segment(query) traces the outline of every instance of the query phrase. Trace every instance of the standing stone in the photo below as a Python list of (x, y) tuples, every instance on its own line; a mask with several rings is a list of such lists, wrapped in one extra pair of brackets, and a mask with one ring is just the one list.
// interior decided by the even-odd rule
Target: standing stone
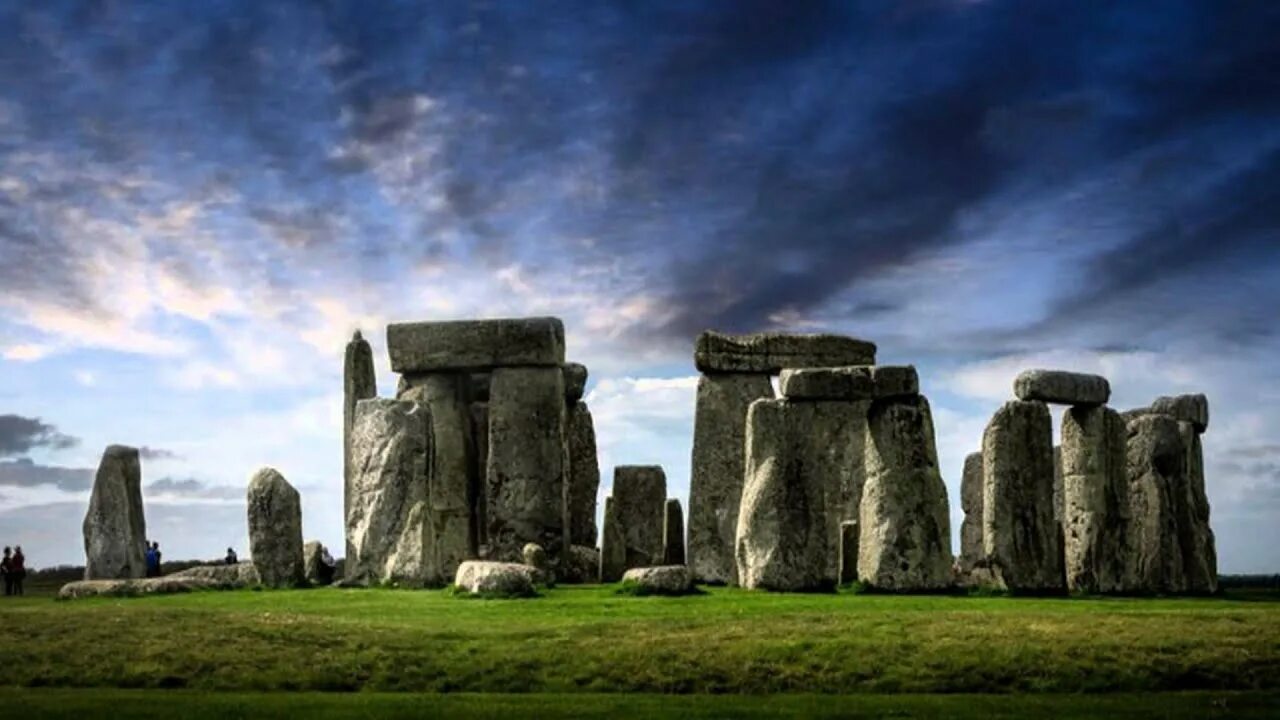
[(564, 376), (566, 403), (571, 405), (581, 400), (585, 392), (585, 388), (588, 378), (588, 369), (580, 363), (566, 363), (562, 369)]
[(939, 589), (950, 586), (952, 560), (947, 490), (939, 472), (933, 422), (927, 398), (918, 397), (884, 399), (873, 402), (867, 414), (866, 479), (860, 508), (858, 576), (860, 581), (874, 588), (896, 591), (913, 591)]
[(1186, 453), (1176, 419), (1164, 414), (1146, 414), (1131, 418), (1127, 424), (1127, 468), (1129, 488), (1129, 514), (1128, 545), (1125, 590), (1162, 593), (1183, 592), (1186, 588), (1183, 553), (1179, 541), (1177, 495), (1184, 487), (1182, 479), (1186, 473)]
[(485, 487), (487, 475), (488, 449), (488, 401), (484, 402), (475, 402), (470, 405), (473, 470), (471, 477), (473, 485), (472, 524), (475, 535), (475, 546), (479, 557), (489, 558), (487, 495)]
[(546, 550), (553, 569), (557, 568), (566, 544), (567, 535), (564, 487), (567, 464), (567, 446), (565, 440), (565, 405), (562, 372), (558, 364), (554, 367), (504, 367), (493, 370), (490, 393), (487, 479), (486, 484), (488, 537), (491, 559), (519, 562), (524, 544), (534, 541)]
[(1199, 432), (1192, 421), (1179, 422), (1179, 430), (1186, 453), (1184, 481), (1185, 496), (1179, 504), (1179, 540), (1183, 551), (1185, 579), (1188, 593), (1209, 594), (1217, 592), (1216, 540), (1209, 523), (1210, 509), (1205, 487), (1203, 452)]
[[(1053, 513), (1054, 521), (1061, 525), (1065, 516), (1064, 481), (1061, 445), (1054, 445), (1053, 450), (1054, 474), (1053, 497)], [(1079, 406), (1083, 407), (1097, 407), (1095, 406)]]
[(840, 523), (840, 538), (839, 585), (847, 585), (857, 581), (858, 576), (857, 571), (859, 532), (857, 520), (850, 520)]
[(1127, 437), (1125, 422), (1118, 412), (1104, 406), (1069, 408), (1063, 413), (1061, 455), (1064, 553), (1067, 589), (1073, 592), (1110, 593), (1123, 591), (1127, 545), (1128, 514)]
[(659, 466), (616, 466), (614, 472), (612, 494), (616, 516), (625, 542), (625, 565), (627, 569), (662, 564), (664, 517), (666, 493), (666, 480), (664, 470)]
[(328, 550), (324, 545), (317, 541), (312, 541), (305, 544), (303, 550), (303, 559), (304, 571), (307, 582), (314, 586), (323, 586), (331, 584), (334, 580), (335, 562)]
[(603, 522), (601, 546), (599, 560), (599, 582), (610, 583), (620, 581), (627, 568), (626, 561), (626, 538), (622, 527), (618, 519), (614, 498), (606, 496)]
[(683, 511), (679, 500), (675, 498), (667, 498), (665, 505), (663, 527), (663, 565), (685, 565), (685, 545)]
[(462, 373), (439, 373), (406, 377), (409, 386), (397, 396), (402, 400), (417, 402), (428, 409), (430, 445), (426, 509), (431, 550), (430, 563), (433, 582), (441, 582), (456, 575), (458, 565), (465, 560), (476, 558), (475, 535), (472, 524), (475, 492), (473, 446), (471, 438), (472, 408), (467, 397), (472, 377)]
[(746, 420), (749, 407), (756, 399), (773, 397), (773, 389), (768, 375), (739, 373), (725, 374), (702, 375), (698, 383), (692, 456), (687, 559), (697, 581), (712, 584), (736, 584), (735, 538), (745, 471), (744, 462)]
[[(833, 589), (839, 578), (840, 523), (862, 495), (866, 404), (841, 401), (798, 401), (784, 399), (758, 401), (752, 404), (747, 427), (746, 478), (737, 534), (738, 570), (743, 586), (782, 590), (817, 591)], [(742, 577), (742, 572), (750, 572), (751, 578)]]
[(1025, 401), (1037, 401), (1078, 406), (1086, 405), (1090, 406), (1103, 405), (1110, 399), (1110, 384), (1103, 376), (1062, 371), (1036, 369), (1024, 371), (1017, 376), (1014, 383), (1014, 392), (1017, 399)]
[(958, 570), (962, 578), (967, 578), (984, 556), (983, 543), (983, 460), (981, 452), (968, 454), (964, 461), (960, 493), (961, 504), (964, 515), (960, 532), (961, 551), (957, 564)]
[(84, 580), (141, 578), (145, 575), (146, 530), (141, 491), (141, 472), (138, 449), (112, 444), (104, 452), (97, 471), (88, 509), (82, 526), (86, 558)]
[(247, 494), (247, 517), (252, 561), (264, 586), (279, 588), (303, 586), (306, 580), (303, 564), (303, 548), (300, 498), (298, 492), (274, 469), (267, 467), (259, 470), (250, 481)]
[(352, 443), (353, 474), (351, 503), (346, 520), (347, 544), (353, 550), (345, 559), (345, 579), (352, 583), (375, 584), (391, 582), (420, 587), (442, 581), (437, 570), (432, 564), (431, 536), (427, 520), (428, 465), (431, 452), (430, 413), (426, 406), (409, 401), (376, 398), (362, 401), (357, 406)]
[(573, 402), (568, 408), (567, 433), (569, 468), (566, 490), (566, 505), (569, 517), (569, 532), (571, 544), (594, 546), (597, 541), (596, 510), (600, 479), (600, 474), (594, 425), (591, 413), (586, 403)]
[(1048, 408), (1042, 401), (1008, 401), (998, 410), (986, 429), (983, 439), (984, 491), (984, 560), (989, 566), (995, 586), (1014, 591), (1039, 592), (1061, 591), (1065, 586), (1060, 529), (1054, 518), (1054, 467), (1051, 417)]
[[(344, 460), (344, 516), (349, 511), (350, 503), (351, 471), (351, 437), (355, 414), (355, 407), (359, 400), (376, 397), (376, 379), (371, 348), (368, 342), (364, 340), (360, 331), (356, 330), (351, 341), (346, 346), (344, 357), (344, 413), (343, 438)], [(352, 549), (348, 544), (345, 555), (350, 558)]]

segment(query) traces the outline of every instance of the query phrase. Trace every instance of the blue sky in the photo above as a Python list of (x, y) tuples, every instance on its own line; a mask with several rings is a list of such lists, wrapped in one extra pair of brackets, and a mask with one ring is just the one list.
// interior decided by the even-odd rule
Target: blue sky
[(957, 524), (959, 468), (1020, 368), (1048, 366), (1106, 373), (1121, 410), (1173, 392), (1208, 392), (1214, 417), (1204, 446), (1223, 571), (1280, 569), (1280, 380), (1276, 318), (1280, 286), (1280, 7), (1264, 2), (1024, 2), (917, 0), (899, 3), (429, 3), (153, 3), (0, 3), (0, 543), (22, 542), (35, 564), (78, 561), (90, 474), (108, 442), (149, 447), (143, 462), (149, 529), (173, 557), (216, 557), (228, 544), (244, 548), (243, 487), (257, 466), (275, 465), (303, 492), (306, 536), (341, 547), (340, 378), (342, 346), (357, 326), (374, 342), (382, 394), (395, 388), (382, 344), (387, 321), (552, 314), (565, 318), (571, 358), (587, 363), (606, 482), (613, 464), (662, 462), (674, 496), (687, 497), (694, 382), (692, 340), (701, 329), (842, 331), (878, 342), (882, 363), (916, 363), (937, 416), (939, 447)]

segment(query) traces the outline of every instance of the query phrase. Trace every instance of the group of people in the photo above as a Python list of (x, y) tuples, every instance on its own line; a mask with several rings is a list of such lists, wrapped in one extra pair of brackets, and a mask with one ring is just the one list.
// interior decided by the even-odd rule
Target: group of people
[(25, 559), (21, 546), (17, 546), (14, 550), (6, 546), (3, 550), (3, 558), (0, 562), (0, 572), (3, 576), (4, 592), (5, 596), (24, 595), (23, 582), (26, 576)]

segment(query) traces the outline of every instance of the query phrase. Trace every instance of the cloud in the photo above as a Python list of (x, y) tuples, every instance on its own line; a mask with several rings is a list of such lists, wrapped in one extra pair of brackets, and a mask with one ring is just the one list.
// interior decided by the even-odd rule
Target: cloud
[(170, 450), (159, 448), (154, 448), (147, 446), (143, 446), (138, 449), (140, 458), (144, 460), (169, 460), (180, 459), (182, 456), (175, 452)]
[(80, 439), (59, 432), (55, 426), (45, 423), (40, 419), (11, 414), (0, 415), (0, 457), (24, 454), (34, 449), (64, 450), (76, 446)]
[(27, 458), (21, 458), (14, 460), (0, 460), (0, 486), (25, 487), (34, 487), (48, 484), (66, 492), (77, 492), (87, 490), (92, 487), (95, 471), (87, 468), (71, 468), (38, 464)]
[(234, 487), (222, 485), (215, 485), (193, 478), (181, 478), (165, 477), (152, 482), (145, 486), (145, 496), (151, 499), (157, 497), (168, 499), (173, 498), (223, 500), (244, 500), (246, 490), (242, 487)]

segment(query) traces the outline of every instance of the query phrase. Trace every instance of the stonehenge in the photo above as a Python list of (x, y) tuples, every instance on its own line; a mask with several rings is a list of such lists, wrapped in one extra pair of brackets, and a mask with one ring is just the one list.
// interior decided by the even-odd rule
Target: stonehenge
[(960, 530), (960, 551), (956, 566), (958, 575), (964, 583), (984, 556), (983, 541), (983, 459), (981, 451), (966, 456), (963, 467), (960, 489), (961, 506), (964, 516)]
[(145, 575), (146, 529), (141, 490), (141, 470), (139, 452), (136, 448), (113, 444), (105, 449), (96, 473), (87, 513), (83, 522), (83, 532), (86, 557), (84, 580), (111, 580), (141, 578)]
[(663, 524), (663, 541), (662, 564), (667, 565), (685, 565), (685, 540), (683, 512), (679, 499), (669, 498), (665, 502)]
[(666, 505), (666, 476), (661, 466), (615, 466), (611, 498), (613, 509), (612, 514), (606, 517), (606, 522), (613, 522), (613, 528), (606, 528), (606, 533), (613, 531), (615, 537), (621, 539), (623, 549), (617, 554), (622, 560), (622, 570), (662, 564), (664, 549), (664, 517)]
[(581, 400), (587, 377), (586, 367), (575, 363), (565, 365), (566, 419), (566, 440), (568, 448), (568, 473), (566, 479), (566, 503), (568, 515), (569, 543), (580, 545), (595, 545), (598, 538), (596, 523), (597, 494), (599, 489), (600, 475), (594, 422), (589, 407)]
[[(356, 330), (351, 341), (347, 344), (344, 355), (343, 378), (344, 419), (343, 438), (344, 517), (349, 513), (351, 476), (351, 436), (355, 415), (355, 406), (361, 400), (376, 397), (376, 377), (370, 345), (363, 337), (360, 331)], [(352, 553), (351, 546), (346, 545), (346, 556), (350, 557)]]
[(1073, 592), (1112, 593), (1126, 590), (1124, 559), (1126, 555), (1128, 520), (1127, 432), (1124, 421), (1116, 411), (1104, 406), (1069, 408), (1064, 412), (1061, 425), (1062, 445), (1061, 457), (1064, 558), (1067, 589)]
[(252, 561), (263, 586), (276, 588), (299, 587), (305, 583), (300, 498), (298, 493), (277, 470), (268, 467), (260, 469), (250, 481), (247, 493), (247, 517)]

